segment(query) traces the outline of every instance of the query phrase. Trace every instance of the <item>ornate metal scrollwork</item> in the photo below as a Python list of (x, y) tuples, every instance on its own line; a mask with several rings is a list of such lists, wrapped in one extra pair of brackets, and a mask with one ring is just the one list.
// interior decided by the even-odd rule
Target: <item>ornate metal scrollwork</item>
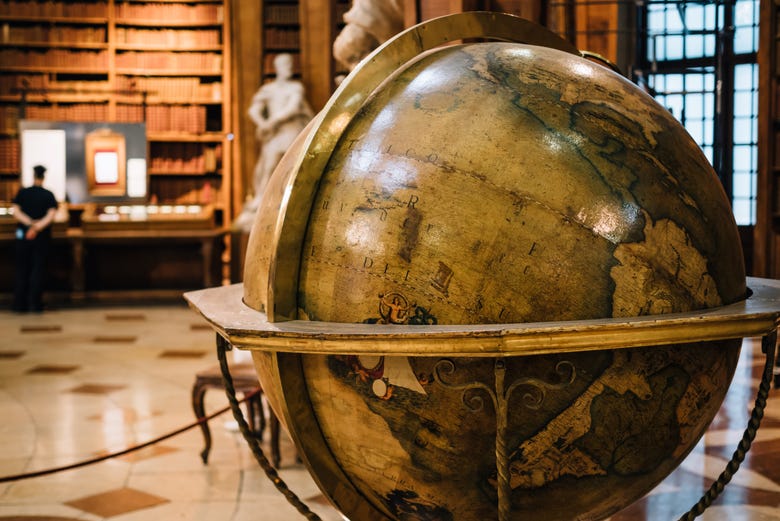
[(456, 383), (449, 379), (457, 370), (455, 363), (449, 359), (441, 359), (434, 366), (435, 379), (444, 389), (462, 391), (461, 399), (465, 407), (474, 412), (478, 412), (485, 408), (483, 394), (488, 396), (492, 401), (496, 417), (496, 460), (498, 505), (499, 521), (509, 520), (511, 508), (511, 491), (509, 471), (509, 451), (507, 445), (509, 402), (512, 395), (518, 388), (523, 387), (528, 389), (522, 397), (522, 403), (528, 409), (537, 410), (541, 407), (548, 391), (563, 389), (573, 383), (576, 377), (576, 369), (573, 363), (566, 361), (561, 361), (556, 364), (555, 371), (560, 378), (556, 383), (533, 377), (519, 377), (506, 387), (506, 363), (504, 359), (499, 358), (494, 361), (494, 384), (493, 388), (483, 382), (474, 381), (465, 383)]

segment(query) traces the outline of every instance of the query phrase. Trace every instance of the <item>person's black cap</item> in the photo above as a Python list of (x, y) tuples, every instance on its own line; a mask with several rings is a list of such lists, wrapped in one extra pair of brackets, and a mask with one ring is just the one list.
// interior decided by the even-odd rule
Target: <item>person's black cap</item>
[(42, 165), (35, 165), (33, 168), (35, 178), (41, 179), (44, 178), (45, 172), (46, 172), (46, 168)]

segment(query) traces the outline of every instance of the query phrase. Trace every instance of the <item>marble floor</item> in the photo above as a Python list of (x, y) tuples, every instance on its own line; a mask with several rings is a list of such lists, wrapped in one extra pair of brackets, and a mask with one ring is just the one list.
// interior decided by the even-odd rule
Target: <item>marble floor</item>
[[(184, 426), (194, 421), (190, 395), (195, 373), (215, 365), (214, 335), (197, 314), (183, 305), (62, 309), (31, 316), (0, 311), (0, 478), (62, 466), (125, 449)], [(230, 428), (228, 413), (211, 420), (214, 441), (207, 466), (199, 459), (204, 439), (196, 428), (145, 449), (81, 468), (29, 479), (0, 482), (0, 521), (135, 520), (167, 520), (272, 521), (302, 519), (264, 476), (239, 434)], [(612, 517), (610, 521), (673, 520), (689, 509), (724, 467), (746, 426), (763, 362), (758, 341), (746, 340), (737, 374), (721, 411), (703, 439), (680, 468), (643, 499)], [(761, 429), (744, 464), (718, 501), (700, 518), (711, 521), (780, 521), (780, 391), (773, 389)], [(343, 519), (330, 507), (300, 463), (289, 440), (282, 434), (281, 478), (325, 521)], [(227, 403), (222, 391), (213, 390), (206, 393), (206, 412), (221, 409)]]

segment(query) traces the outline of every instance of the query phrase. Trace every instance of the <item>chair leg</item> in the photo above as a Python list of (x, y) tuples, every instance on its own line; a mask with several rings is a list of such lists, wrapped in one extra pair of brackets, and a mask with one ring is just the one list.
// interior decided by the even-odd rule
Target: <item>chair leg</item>
[(266, 420), (264, 404), (262, 397), (262, 394), (257, 394), (253, 400), (256, 408), (256, 417), (258, 420), (257, 431), (261, 439), (262, 439), (266, 426)]
[(272, 462), (274, 467), (278, 469), (280, 464), (279, 432), (279, 420), (271, 410), (270, 419), (271, 445)]
[(254, 398), (246, 401), (246, 409), (247, 413), (246, 422), (250, 429), (252, 431), (256, 434), (257, 430), (255, 429), (257, 428), (256, 421), (257, 421), (256, 414), (256, 409), (253, 403)]
[[(192, 390), (192, 404), (194, 412), (197, 418), (202, 418), (205, 416), (204, 399), (206, 387), (197, 382), (196, 382)], [(205, 445), (200, 455), (204, 464), (208, 464), (208, 458), (211, 446), (211, 438), (209, 426), (207, 421), (202, 421), (200, 425), (204, 438)]]

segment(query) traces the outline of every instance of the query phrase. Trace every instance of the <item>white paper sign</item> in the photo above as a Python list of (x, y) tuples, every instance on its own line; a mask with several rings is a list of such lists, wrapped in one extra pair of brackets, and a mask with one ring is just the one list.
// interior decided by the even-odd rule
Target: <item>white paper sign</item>
[(66, 197), (66, 130), (58, 129), (49, 130), (27, 129), (22, 131), (21, 138), (21, 176), (22, 186), (27, 187), (33, 185), (33, 166), (42, 165), (47, 169), (44, 180), (44, 187), (52, 191), (57, 201), (62, 202)]
[(146, 166), (146, 162), (145, 158), (131, 158), (127, 160), (127, 197), (145, 197), (147, 193), (146, 183), (147, 179)]
[(94, 162), (95, 182), (98, 184), (116, 184), (119, 180), (118, 155), (116, 151), (96, 151), (94, 157)]

